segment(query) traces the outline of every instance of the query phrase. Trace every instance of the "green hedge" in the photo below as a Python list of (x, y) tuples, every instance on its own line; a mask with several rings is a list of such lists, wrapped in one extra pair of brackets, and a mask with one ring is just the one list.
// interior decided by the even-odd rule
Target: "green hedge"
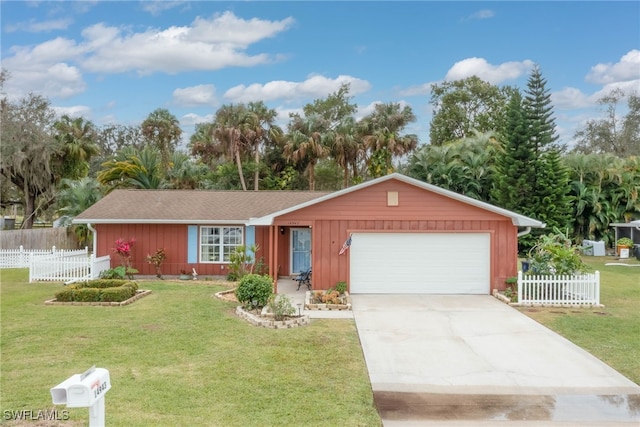
[(132, 281), (122, 280), (98, 279), (80, 283), (72, 284), (67, 286), (55, 295), (56, 300), (62, 302), (70, 302), (74, 301), (81, 302), (121, 302), (133, 297), (138, 289), (137, 283)]

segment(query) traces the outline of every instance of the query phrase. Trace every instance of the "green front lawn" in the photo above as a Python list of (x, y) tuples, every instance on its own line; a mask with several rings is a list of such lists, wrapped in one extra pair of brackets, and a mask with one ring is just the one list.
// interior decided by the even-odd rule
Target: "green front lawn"
[[(47, 306), (42, 303), (52, 297), (59, 284), (43, 283), (28, 284), (28, 270), (1, 270), (1, 346), (0, 411), (41, 410), (53, 408), (49, 389), (73, 374), (80, 373), (93, 365), (110, 370), (112, 389), (106, 394), (106, 421), (109, 426), (227, 426), (316, 425), (373, 426), (381, 423), (373, 402), (373, 397), (362, 352), (353, 320), (314, 320), (310, 326), (284, 330), (272, 330), (253, 327), (233, 314), (235, 304), (218, 300), (213, 296), (222, 286), (200, 282), (181, 284), (164, 281), (140, 282), (140, 288), (154, 291), (151, 295), (125, 307)], [(88, 425), (88, 408), (69, 409), (72, 425)], [(62, 405), (55, 408), (61, 411), (67, 409)]]
[[(593, 269), (601, 272), (601, 296), (600, 301), (604, 308), (520, 308), (524, 313), (580, 346), (638, 384), (640, 384), (640, 267), (605, 266), (605, 263), (618, 262), (613, 257), (584, 257), (583, 260)], [(633, 258), (625, 263), (635, 265), (640, 263)]]

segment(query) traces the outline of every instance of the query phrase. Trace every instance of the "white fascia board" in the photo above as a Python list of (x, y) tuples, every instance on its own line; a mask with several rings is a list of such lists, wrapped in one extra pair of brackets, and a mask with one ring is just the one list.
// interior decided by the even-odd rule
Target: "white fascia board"
[(247, 219), (237, 220), (171, 220), (149, 219), (111, 219), (107, 220), (99, 219), (79, 219), (81, 220), (74, 219), (71, 224), (183, 224), (198, 225), (202, 224), (204, 225), (209, 224), (236, 225), (238, 224), (249, 225)]

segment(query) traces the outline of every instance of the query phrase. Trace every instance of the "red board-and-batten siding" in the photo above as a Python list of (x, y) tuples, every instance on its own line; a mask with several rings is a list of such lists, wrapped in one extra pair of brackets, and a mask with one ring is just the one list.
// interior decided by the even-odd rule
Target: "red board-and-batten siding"
[[(313, 289), (326, 289), (334, 286), (338, 281), (349, 281), (349, 252), (339, 256), (339, 250), (350, 233), (359, 232), (485, 232), (490, 234), (491, 262), (490, 271), (491, 289), (505, 289), (505, 278), (516, 275), (517, 263), (517, 229), (510, 218), (395, 180), (390, 180), (336, 197), (275, 218), (273, 225), (287, 227), (312, 225), (312, 243)], [(398, 206), (387, 206), (387, 192), (398, 192)], [(389, 283), (389, 291), (393, 293), (393, 283)], [(278, 261), (281, 267), (289, 264)]]
[[(188, 224), (96, 224), (94, 227), (98, 235), (98, 246), (96, 250), (97, 256), (111, 255), (111, 267), (118, 266), (120, 261), (113, 252), (115, 241), (120, 238), (127, 240), (134, 238), (137, 242), (133, 245), (132, 256), (132, 263), (141, 275), (155, 275), (155, 268), (145, 261), (147, 255), (153, 253), (160, 248), (164, 248), (168, 257), (162, 267), (162, 273), (166, 275), (179, 275), (182, 269), (190, 273), (194, 267), (198, 274), (203, 277), (209, 275), (226, 275), (228, 271), (228, 264), (210, 263), (188, 263)], [(268, 258), (268, 227), (255, 227), (255, 239), (259, 247), (257, 258), (264, 257), (265, 263)], [(214, 226), (219, 224), (210, 224)]]

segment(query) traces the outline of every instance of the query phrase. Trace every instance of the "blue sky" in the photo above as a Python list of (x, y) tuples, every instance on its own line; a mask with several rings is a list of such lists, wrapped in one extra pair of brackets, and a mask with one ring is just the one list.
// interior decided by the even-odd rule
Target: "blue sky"
[(81, 115), (100, 126), (110, 123), (137, 125), (154, 109), (166, 108), (179, 119), (187, 141), (196, 123), (210, 120), (222, 104), (263, 100), (278, 111), (281, 125), (288, 121), (288, 113), (300, 111), (302, 106), (336, 91), (342, 83), (350, 83), (359, 117), (368, 114), (377, 102), (400, 102), (411, 106), (418, 119), (407, 131), (418, 135), (421, 143), (428, 143), (430, 84), (476, 75), (496, 85), (513, 85), (524, 89), (532, 64), (538, 64), (552, 94), (561, 142), (570, 144), (575, 130), (589, 119), (600, 115), (596, 100), (614, 88), (640, 92), (640, 2), (514, 2), (437, 2), (433, 1), (391, 2), (332, 2), (92, 1), (1, 1), (1, 65), (12, 74), (3, 91), (12, 99), (33, 91), (48, 97), (59, 114)]

